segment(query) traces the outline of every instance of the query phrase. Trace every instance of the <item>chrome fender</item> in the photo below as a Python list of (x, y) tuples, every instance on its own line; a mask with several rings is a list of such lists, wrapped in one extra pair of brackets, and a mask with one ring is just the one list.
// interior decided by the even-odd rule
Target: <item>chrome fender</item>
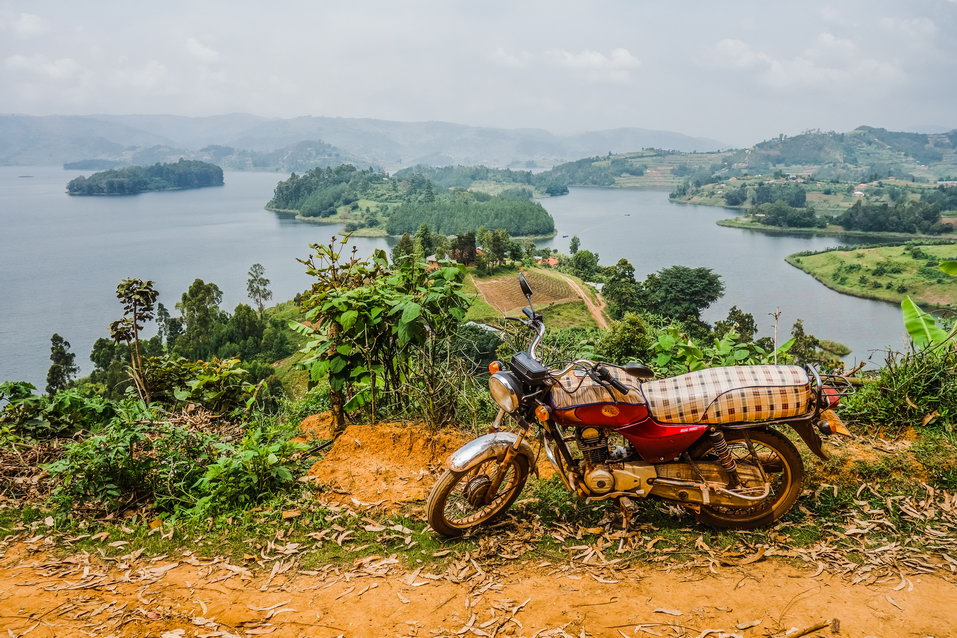
[[(462, 446), (451, 455), (446, 464), (449, 469), (456, 472), (462, 472), (473, 468), (480, 463), (488, 459), (499, 457), (509, 448), (514, 446), (518, 436), (510, 432), (497, 432), (479, 437)], [(523, 438), (518, 448), (518, 453), (528, 458), (530, 468), (534, 467), (535, 457), (530, 445)]]

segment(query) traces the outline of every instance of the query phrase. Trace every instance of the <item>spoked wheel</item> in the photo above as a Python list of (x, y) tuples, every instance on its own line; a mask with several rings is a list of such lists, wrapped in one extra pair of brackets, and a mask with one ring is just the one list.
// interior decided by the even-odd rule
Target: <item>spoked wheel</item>
[[(755, 467), (755, 455), (770, 484), (770, 492), (764, 500), (750, 507), (702, 506), (698, 516), (698, 520), (713, 527), (747, 529), (770, 525), (785, 515), (794, 505), (802, 492), (805, 474), (801, 456), (791, 441), (785, 435), (773, 430), (726, 431), (725, 436), (736, 465)], [(757, 486), (743, 485), (744, 488)], [(751, 443), (749, 448), (748, 437)]]
[(448, 537), (458, 536), (473, 528), (494, 520), (508, 509), (519, 495), (528, 477), (529, 465), (526, 457), (518, 453), (503, 469), (504, 474), (494, 495), (490, 492), (501, 464), (499, 459), (491, 458), (464, 472), (446, 471), (434, 485), (428, 499), (427, 508), (429, 525), (438, 533)]

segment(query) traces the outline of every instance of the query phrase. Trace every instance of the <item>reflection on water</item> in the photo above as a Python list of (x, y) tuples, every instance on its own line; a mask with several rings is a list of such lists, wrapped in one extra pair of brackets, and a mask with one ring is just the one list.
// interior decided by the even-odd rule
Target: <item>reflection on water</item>
[[(107, 335), (107, 326), (121, 314), (113, 291), (124, 276), (155, 280), (163, 303), (171, 308), (195, 277), (217, 283), (223, 291), (223, 307), (229, 309), (246, 300), (245, 285), (249, 266), (263, 263), (276, 300), (291, 298), (311, 283), (296, 258), (307, 256), (309, 243), (324, 242), (341, 227), (306, 223), (262, 210), (283, 174), (227, 172), (225, 187), (121, 197), (67, 197), (65, 183), (82, 172), (46, 167), (0, 167), (0, 270), (0, 380), (23, 379), (42, 387), (49, 362), (49, 337), (56, 331), (70, 342), (84, 373), (90, 370), (88, 355), (94, 339)], [(714, 221), (729, 214), (713, 207), (671, 205), (662, 192), (574, 188), (569, 196), (542, 200), (557, 221), (558, 237), (542, 242), (567, 251), (568, 239), (560, 235), (579, 235), (583, 247), (597, 251), (606, 265), (626, 256), (641, 276), (672, 264), (711, 267), (724, 277), (727, 295), (705, 314), (708, 320), (720, 319), (733, 303), (753, 313), (766, 334), (771, 329), (768, 314), (780, 306), (787, 329), (796, 317), (802, 317), (811, 333), (846, 343), (861, 357), (870, 349), (903, 342), (899, 316), (895, 306), (836, 294), (782, 261), (788, 253), (836, 245), (833, 238), (769, 235), (714, 226)], [(392, 243), (384, 238), (355, 238), (353, 242), (363, 255)]]

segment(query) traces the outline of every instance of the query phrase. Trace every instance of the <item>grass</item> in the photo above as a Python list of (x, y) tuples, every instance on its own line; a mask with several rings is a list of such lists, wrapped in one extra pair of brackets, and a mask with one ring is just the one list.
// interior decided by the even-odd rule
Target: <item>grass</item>
[(957, 245), (917, 245), (916, 258), (911, 246), (888, 246), (849, 250), (836, 250), (810, 255), (792, 254), (785, 259), (792, 265), (806, 272), (828, 287), (842, 293), (893, 302), (899, 302), (907, 295), (920, 304), (937, 307), (945, 307), (957, 304), (957, 278), (945, 274), (936, 267), (938, 261), (957, 257)]

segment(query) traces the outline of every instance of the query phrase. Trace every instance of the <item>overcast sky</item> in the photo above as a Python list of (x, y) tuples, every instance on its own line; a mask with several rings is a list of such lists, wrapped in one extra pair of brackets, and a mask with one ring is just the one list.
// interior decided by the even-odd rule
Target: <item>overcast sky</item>
[(164, 113), (191, 115), (244, 112), (270, 116), (322, 115), (407, 120), (440, 120), (508, 128), (539, 127), (563, 133), (626, 126), (679, 131), (743, 146), (780, 133), (794, 134), (806, 129), (849, 130), (863, 123), (902, 131), (934, 126), (957, 128), (957, 0), (757, 1), (598, 0), (587, 2), (457, 1), (413, 2), (348, 0), (344, 2), (138, 1), (0, 1), (0, 112), (33, 114)]

